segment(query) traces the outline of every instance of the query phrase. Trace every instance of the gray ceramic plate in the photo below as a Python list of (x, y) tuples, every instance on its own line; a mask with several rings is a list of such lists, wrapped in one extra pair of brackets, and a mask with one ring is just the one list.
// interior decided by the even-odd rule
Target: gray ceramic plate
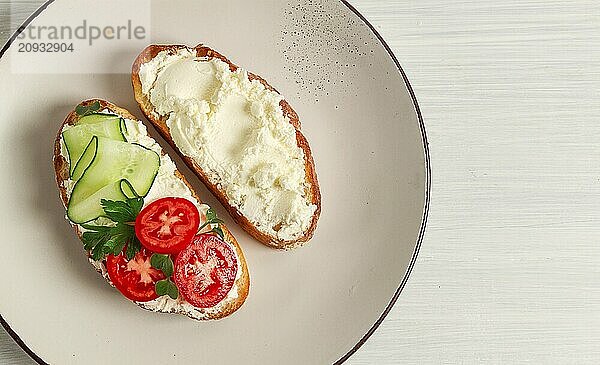
[[(61, 24), (66, 18), (93, 22), (100, 14), (117, 14), (146, 24), (148, 37), (141, 42), (197, 44), (202, 42), (224, 53), (235, 63), (268, 79), (297, 110), (313, 152), (323, 196), (322, 216), (311, 244), (291, 252), (280, 252), (261, 245), (236, 226), (194, 176), (190, 177), (200, 193), (226, 220), (245, 251), (251, 275), (251, 291), (245, 305), (232, 316), (217, 322), (196, 322), (183, 317), (142, 311), (114, 290), (87, 264), (81, 245), (63, 218), (64, 214), (53, 179), (52, 146), (56, 131), (67, 112), (82, 99), (101, 96), (141, 116), (132, 95), (129, 76), (118, 67), (129, 65), (143, 46), (136, 43), (100, 43), (93, 60), (75, 56), (65, 57), (49, 71), (43, 56), (18, 52), (18, 38), (0, 59), (0, 143), (1, 149), (0, 194), (3, 198), (0, 279), (0, 311), (5, 327), (37, 361), (55, 364), (165, 364), (169, 363), (322, 364), (345, 360), (366, 340), (395, 302), (413, 265), (424, 229), (429, 195), (429, 170), (426, 139), (415, 98), (395, 57), (374, 30), (350, 5), (340, 1), (177, 1), (153, 1), (150, 7), (136, 11), (115, 6), (103, 12), (79, 2), (56, 0), (29, 20), (33, 24)], [(99, 73), (85, 72), (87, 62), (93, 62)]]

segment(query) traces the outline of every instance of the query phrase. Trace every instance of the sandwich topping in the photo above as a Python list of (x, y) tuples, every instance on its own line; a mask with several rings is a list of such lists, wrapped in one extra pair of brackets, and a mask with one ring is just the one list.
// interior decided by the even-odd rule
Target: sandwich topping
[(143, 245), (148, 248), (157, 253), (170, 254), (178, 253), (190, 242), (198, 230), (200, 219), (200, 215), (198, 209), (194, 206), (192, 202), (184, 198), (166, 197), (157, 200), (148, 205), (137, 217), (135, 221), (135, 231), (136, 235)]
[[(67, 217), (81, 233), (84, 247), (89, 252), (90, 260), (113, 284), (123, 295), (151, 311), (182, 312), (199, 319), (220, 311), (221, 307), (238, 296), (236, 283), (242, 271), (232, 244), (225, 241), (220, 221), (212, 209), (195, 198), (186, 184), (175, 175), (176, 166), (168, 156), (162, 154), (161, 146), (148, 136), (141, 122), (124, 119), (105, 110), (101, 112), (97, 109), (83, 111), (77, 109), (82, 114), (74, 125), (65, 125), (62, 131), (61, 154), (69, 163), (69, 178), (63, 182), (68, 198)], [(189, 245), (205, 254), (195, 262), (196, 271), (191, 271), (184, 277), (174, 278), (180, 262), (185, 266), (189, 261), (177, 259), (186, 251)], [(229, 257), (226, 276), (213, 277), (224, 266), (221, 257)], [(184, 295), (180, 295), (180, 287), (185, 287)], [(219, 247), (219, 251), (214, 251), (211, 247)]]
[(181, 292), (188, 302), (197, 307), (212, 307), (221, 301), (231, 289), (234, 283), (237, 269), (237, 259), (234, 253), (221, 239), (213, 235), (198, 235), (184, 250), (180, 252), (176, 259), (174, 280)]
[(108, 275), (112, 282), (119, 291), (130, 300), (144, 302), (159, 298), (155, 288), (157, 282), (165, 279), (165, 273), (151, 266), (151, 257), (152, 253), (143, 248), (132, 258), (128, 260), (123, 253), (108, 256), (106, 262), (106, 267)]
[(142, 65), (139, 72), (143, 93), (148, 97), (158, 115), (167, 117), (166, 123), (175, 144), (182, 153), (190, 158), (204, 171), (211, 183), (224, 192), (230, 202), (262, 232), (286, 241), (299, 239), (307, 230), (317, 208), (306, 195), (310, 187), (305, 174), (305, 156), (303, 150), (297, 146), (296, 131), (280, 107), (282, 96), (268, 89), (257, 80), (249, 81), (247, 72), (241, 69), (232, 72), (227, 63), (215, 58), (209, 59), (196, 57), (194, 50), (182, 48), (173, 54), (163, 50), (150, 61)]

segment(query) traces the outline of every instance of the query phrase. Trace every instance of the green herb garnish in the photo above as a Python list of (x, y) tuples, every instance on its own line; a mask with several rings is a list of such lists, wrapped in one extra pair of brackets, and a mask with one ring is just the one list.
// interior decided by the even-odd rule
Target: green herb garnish
[(176, 286), (173, 282), (168, 279), (163, 280), (159, 281), (155, 284), (155, 290), (158, 296), (160, 296), (167, 295), (173, 299), (177, 299), (179, 295), (179, 292)]
[(87, 106), (81, 105), (81, 104), (76, 106), (75, 111), (79, 116), (85, 116), (91, 114), (93, 114), (99, 111), (101, 107), (99, 101), (95, 101), (95, 102)]
[(210, 231), (214, 233), (216, 233), (223, 241), (224, 239), (224, 234), (221, 228), (222, 227), (217, 226)]
[[(209, 208), (206, 214), (206, 222), (199, 227), (198, 232), (199, 232), (205, 227), (210, 224), (217, 224), (224, 223), (224, 221), (218, 218), (216, 212), (211, 208)], [(222, 239), (224, 239), (224, 235), (222, 229), (218, 226), (209, 231), (216, 234)]]
[(136, 235), (134, 227), (135, 221), (143, 205), (143, 200), (140, 196), (136, 198), (129, 198), (125, 201), (114, 201), (102, 199), (101, 204), (108, 219), (112, 220), (116, 224), (108, 226), (82, 225), (87, 231), (83, 233), (82, 238), (85, 250), (91, 250), (91, 255), (94, 260), (101, 260), (110, 254), (117, 255), (121, 253), (126, 245), (125, 256), (130, 261), (141, 248), (141, 244)]
[(166, 279), (158, 281), (155, 285), (155, 290), (158, 296), (167, 295), (173, 299), (177, 299), (179, 294), (178, 290), (176, 286), (170, 279), (173, 273), (174, 269), (174, 265), (172, 260), (169, 255), (158, 254), (154, 253), (151, 257), (151, 266), (154, 268), (162, 271), (166, 277)]
[(154, 253), (151, 257), (151, 266), (156, 269), (160, 270), (164, 273), (166, 277), (170, 277), (173, 273), (174, 269), (174, 265), (169, 255), (162, 254), (158, 254)]

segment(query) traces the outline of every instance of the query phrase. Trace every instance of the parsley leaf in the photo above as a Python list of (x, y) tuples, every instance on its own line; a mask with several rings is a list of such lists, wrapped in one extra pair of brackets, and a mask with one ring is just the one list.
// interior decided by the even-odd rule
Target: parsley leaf
[(218, 227), (213, 228), (211, 232), (213, 232), (217, 234), (223, 241), (224, 239), (224, 234), (221, 227), (217, 226)]
[(140, 211), (143, 205), (143, 198), (131, 198), (126, 201), (114, 201), (103, 199), (101, 200), (101, 204), (107, 217), (112, 220), (116, 222), (135, 222), (136, 218)]
[(209, 208), (206, 214), (207, 223), (223, 223), (224, 221), (218, 218), (216, 212), (212, 209), (214, 208)]
[(83, 233), (82, 238), (85, 249), (91, 251), (92, 258), (97, 261), (103, 259), (110, 254), (117, 255), (121, 253), (126, 246), (125, 256), (130, 261), (141, 248), (141, 244), (135, 234), (134, 224), (135, 220), (143, 205), (143, 198), (130, 198), (125, 201), (114, 201), (102, 199), (101, 204), (105, 212), (106, 217), (113, 221), (116, 224), (108, 226), (82, 225), (87, 231)]
[(129, 260), (133, 259), (137, 252), (141, 251), (141, 244), (139, 240), (135, 234), (134, 235), (133, 239), (130, 240), (126, 248), (125, 255), (127, 259), (128, 260)]
[(179, 292), (176, 286), (169, 278), (173, 275), (174, 269), (174, 265), (172, 260), (170, 256), (165, 254), (160, 254), (154, 253), (151, 257), (151, 266), (154, 268), (162, 271), (166, 277), (166, 279), (159, 281), (155, 284), (155, 290), (158, 296), (167, 295), (173, 299), (177, 299)]
[[(198, 232), (199, 232), (205, 227), (210, 224), (217, 224), (224, 223), (224, 221), (218, 218), (216, 212), (211, 208), (209, 208), (206, 213), (206, 222), (199, 227)], [(222, 239), (223, 237), (223, 233), (219, 226), (210, 231), (217, 233)]]
[(76, 106), (75, 111), (79, 116), (84, 116), (95, 113), (99, 111), (101, 106), (99, 102), (100, 101), (96, 101), (90, 105), (86, 106), (82, 105), (81, 104)]
[(170, 277), (173, 273), (174, 269), (174, 265), (169, 255), (159, 254), (154, 253), (151, 257), (151, 266), (156, 269), (160, 270), (164, 273), (166, 277)]
[(167, 295), (173, 299), (177, 299), (179, 292), (175, 284), (171, 281), (167, 279), (159, 281), (155, 284), (155, 290), (157, 294), (157, 295), (161, 296), (163, 295)]
[[(99, 244), (107, 240), (111, 236), (107, 233), (110, 227), (100, 227), (83, 225), (84, 228), (90, 230), (83, 233), (82, 238), (83, 243), (86, 250), (91, 250)], [(106, 229), (99, 229), (104, 228)]]

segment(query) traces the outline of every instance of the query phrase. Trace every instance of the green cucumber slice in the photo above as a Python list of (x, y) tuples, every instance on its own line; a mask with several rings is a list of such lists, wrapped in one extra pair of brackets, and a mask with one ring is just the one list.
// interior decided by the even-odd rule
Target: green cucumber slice
[(74, 182), (78, 181), (86, 169), (91, 163), (96, 155), (98, 138), (97, 136), (93, 136), (79, 159), (76, 164), (74, 168), (71, 172), (71, 178)]
[(100, 203), (102, 199), (117, 201), (123, 201), (128, 198), (138, 197), (138, 194), (134, 190), (130, 182), (124, 179), (123, 179), (107, 185), (94, 193), (86, 199), (73, 206), (69, 205), (68, 216), (74, 223), (83, 223), (88, 222), (104, 215), (105, 213)]
[(76, 123), (76, 125), (87, 124), (93, 124), (113, 119), (120, 119), (120, 117), (114, 114), (99, 113), (96, 113), (92, 114), (86, 115), (80, 118)]
[[(92, 124), (78, 124), (64, 131), (62, 134), (69, 156), (70, 168), (70, 173), (73, 180), (78, 180), (73, 177), (73, 173), (83, 153), (90, 142), (93, 136), (103, 137), (119, 141), (126, 141), (122, 129), (121, 119), (117, 117), (109, 119), (104, 118), (104, 121), (97, 122)], [(82, 118), (91, 117), (95, 115), (90, 115)]]
[(116, 181), (100, 189), (87, 198), (77, 203), (70, 203), (74, 200), (70, 200), (67, 214), (68, 218), (75, 223), (85, 223), (104, 215), (104, 211), (100, 203), (102, 199), (121, 201), (125, 200), (127, 197), (121, 189), (122, 181)]
[[(145, 196), (150, 189), (160, 166), (160, 158), (157, 153), (142, 146), (120, 141), (116, 141), (101, 137), (93, 137), (85, 153), (91, 155), (94, 151), (92, 160), (85, 170), (73, 189), (67, 209), (67, 214), (70, 220), (75, 223), (84, 223), (95, 219), (104, 214), (100, 203), (100, 199), (124, 200), (126, 196), (136, 195)], [(123, 185), (125, 180), (127, 186)]]

